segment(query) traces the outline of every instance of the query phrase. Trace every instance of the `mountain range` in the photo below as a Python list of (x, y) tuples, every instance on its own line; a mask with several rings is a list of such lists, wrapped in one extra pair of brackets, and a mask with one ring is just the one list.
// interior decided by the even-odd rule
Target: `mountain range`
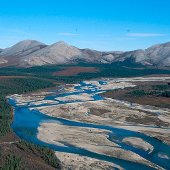
[(55, 64), (70, 64), (79, 62), (92, 63), (111, 63), (119, 61), (122, 62), (128, 59), (134, 60), (132, 61), (144, 65), (148, 65), (170, 67), (170, 42), (162, 44), (155, 45), (149, 48), (142, 50), (128, 51), (124, 52), (120, 51), (113, 51), (107, 52), (99, 51), (88, 49), (80, 49), (61, 41), (51, 45), (47, 45), (43, 43), (39, 42), (35, 40), (25, 40), (16, 44), (11, 47), (4, 49), (0, 49), (0, 66), (19, 66), (24, 67), (37, 66)]

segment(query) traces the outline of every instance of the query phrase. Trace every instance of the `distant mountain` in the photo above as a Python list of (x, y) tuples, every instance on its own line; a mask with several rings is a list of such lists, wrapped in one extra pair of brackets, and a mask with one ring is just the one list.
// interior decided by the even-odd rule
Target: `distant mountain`
[(78, 49), (77, 47), (71, 46), (68, 44), (64, 42), (61, 41), (54, 44), (30, 54), (31, 55), (27, 55), (24, 59), (22, 65), (29, 65), (33, 66), (36, 65), (55, 64), (66, 64), (80, 62), (78, 61), (93, 63), (99, 63), (103, 62), (106, 63), (110, 62), (109, 63), (113, 61), (115, 57), (113, 54), (105, 53), (93, 50), (87, 49)]
[(74, 58), (78, 58), (82, 56), (81, 50), (78, 49), (78, 48), (71, 46), (70, 46), (64, 42), (58, 42), (54, 44), (53, 44), (35, 52), (28, 55), (21, 61), (23, 65), (30, 65), (32, 66), (37, 65), (54, 64), (65, 64), (70, 62)]
[(0, 66), (9, 66), (13, 65), (18, 66), (32, 66), (52, 64), (67, 64), (79, 62), (94, 63), (112, 63), (117, 61), (122, 62), (127, 61), (127, 59), (131, 59), (128, 61), (134, 61), (135, 63), (139, 63), (145, 65), (166, 66), (170, 66), (170, 43), (166, 43), (153, 46), (145, 50), (139, 50), (124, 52), (113, 51), (111, 52), (104, 52), (88, 49), (80, 49), (61, 41), (51, 45), (47, 45), (43, 43), (33, 40), (26, 40), (22, 41), (11, 47), (0, 51)]
[(35, 40), (25, 40), (23, 41), (22, 41), (9, 48), (4, 49), (0, 54), (0, 63), (3, 63), (3, 62), (3, 61), (7, 61), (8, 62), (4, 62), (4, 63), (8, 65), (20, 65), (20, 62), (21, 58), (26, 56), (30, 54), (47, 46), (47, 45), (44, 44)]
[(41, 49), (42, 48), (46, 47), (47, 45), (44, 44), (34, 40), (26, 40), (22, 41), (9, 48), (5, 49), (4, 49), (0, 55), (4, 57), (15, 56), (24, 56), (34, 52)]
[(4, 50), (0, 48), (0, 53)]
[(165, 66), (170, 66), (170, 42), (168, 43), (160, 44), (152, 46), (153, 47), (148, 48), (145, 50), (138, 50), (129, 52), (125, 52), (122, 56), (122, 58), (126, 59), (127, 58), (132, 58), (136, 61), (134, 62), (140, 63), (144, 65), (148, 65)]
[(166, 66), (170, 66), (170, 42), (166, 43), (157, 45), (151, 47), (146, 50), (146, 54), (148, 58), (148, 62), (153, 63), (151, 64)]

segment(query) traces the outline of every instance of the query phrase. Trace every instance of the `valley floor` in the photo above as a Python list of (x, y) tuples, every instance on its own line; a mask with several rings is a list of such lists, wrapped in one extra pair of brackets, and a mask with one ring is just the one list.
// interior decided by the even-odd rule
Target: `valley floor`
[[(115, 162), (111, 161), (97, 160), (94, 155), (93, 157), (85, 155), (79, 156), (80, 152), (76, 153), (65, 153), (56, 151), (57, 156), (63, 164), (63, 169), (79, 169), (83, 168), (88, 169), (112, 169), (110, 168), (126, 169), (130, 169), (130, 163), (134, 163), (134, 166), (149, 168), (162, 169), (167, 169), (170, 165), (168, 164), (163, 167), (163, 163), (170, 161), (170, 111), (169, 107), (162, 107), (147, 105), (142, 105), (143, 103), (136, 104), (134, 100), (124, 101), (124, 100), (112, 97), (110, 91), (129, 88), (132, 89), (137, 87), (141, 84), (149, 84), (154, 82), (166, 84), (170, 81), (170, 77), (166, 76), (167, 77), (147, 77), (129, 78), (107, 79), (88, 81), (81, 82), (80, 84), (67, 85), (58, 90), (47, 91), (23, 95), (16, 95), (9, 96), (10, 99), (16, 102), (16, 108), (22, 108), (23, 106), (29, 109), (31, 117), (31, 112), (37, 111), (49, 116), (47, 121), (40, 120), (37, 128), (38, 132), (37, 136), (33, 136), (39, 140), (48, 144), (66, 148), (72, 147), (75, 149), (83, 150), (94, 153), (115, 158)], [(17, 122), (14, 121), (14, 131), (17, 131)], [(53, 120), (52, 117), (62, 119)], [(158, 144), (162, 145), (162, 150), (158, 146)], [(107, 92), (104, 97), (102, 97), (104, 92)], [(128, 162), (121, 162), (121, 160), (126, 161)], [(67, 120), (72, 122), (68, 123)]]

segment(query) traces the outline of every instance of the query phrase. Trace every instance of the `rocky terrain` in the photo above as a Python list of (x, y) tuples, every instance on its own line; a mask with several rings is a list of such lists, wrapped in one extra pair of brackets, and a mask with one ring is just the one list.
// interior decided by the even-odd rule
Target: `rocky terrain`
[(0, 48), (0, 66), (11, 66), (11, 65), (28, 67), (26, 66), (37, 66), (55, 64), (68, 64), (80, 62), (93, 63), (110, 63), (120, 61), (122, 62), (130, 59), (130, 61), (135, 63), (139, 63), (143, 65), (164, 66), (170, 66), (170, 43), (159, 44), (151, 47), (144, 50), (139, 50), (124, 52), (113, 51), (109, 52), (105, 52), (97, 51), (89, 49), (80, 49), (61, 41), (51, 45), (47, 45), (43, 43), (33, 40), (25, 40), (20, 42), (9, 48), (2, 50)]

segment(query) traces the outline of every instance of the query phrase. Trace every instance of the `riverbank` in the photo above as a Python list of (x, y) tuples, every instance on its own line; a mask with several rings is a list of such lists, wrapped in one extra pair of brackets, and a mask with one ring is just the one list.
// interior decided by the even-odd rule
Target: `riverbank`
[[(112, 101), (100, 100), (102, 101), (97, 101), (83, 102), (63, 104), (55, 106), (51, 106), (37, 107), (36, 109), (45, 114), (46, 114), (50, 116), (68, 119), (82, 122), (93, 123), (104, 125), (124, 127), (130, 126), (132, 131), (133, 130), (138, 131), (143, 133), (157, 138), (163, 142), (170, 144), (169, 137), (170, 133), (169, 126), (170, 115), (168, 114), (168, 110), (165, 110), (165, 113), (159, 114), (161, 115), (147, 112), (137, 109), (129, 108), (129, 106), (125, 106), (121, 103), (119, 103)], [(157, 110), (150, 110), (153, 111), (157, 112)]]
[[(121, 159), (133, 162), (135, 162), (149, 166), (155, 167), (157, 166), (136, 154), (133, 152), (126, 150), (123, 149), (117, 144), (108, 140), (108, 135), (109, 131), (97, 129), (89, 128), (75, 127), (57, 124), (55, 123), (42, 123), (40, 127), (38, 129), (38, 133), (37, 137), (42, 141), (60, 146), (65, 146), (69, 145), (88, 150), (89, 151)], [(147, 144), (143, 142), (144, 146), (142, 147), (147, 147)]]
[[(151, 166), (160, 169), (162, 168), (156, 165), (168, 166), (163, 163), (169, 160), (169, 147), (163, 143), (169, 143), (169, 112), (168, 108), (158, 108), (150, 106), (145, 106), (107, 98), (102, 98), (100, 94), (108, 90), (119, 89), (123, 89), (127, 87), (135, 87), (134, 82), (161, 81), (165, 81), (169, 79), (168, 77), (156, 77), (140, 78), (112, 79), (108, 79), (88, 81), (81, 82), (77, 84), (67, 86), (60, 92), (54, 89), (48, 93), (33, 93), (29, 95), (14, 95), (9, 97), (15, 102), (16, 112), (16, 120), (14, 124), (14, 128), (22, 137), (38, 143), (42, 142), (55, 150), (67, 152), (80, 153), (85, 156), (89, 156), (89, 152), (93, 153), (95, 159), (107, 160), (105, 156), (113, 158), (110, 162), (115, 162), (118, 166), (123, 165), (129, 165), (133, 163), (136, 163), (140, 165), (147, 165), (144, 169)], [(139, 141), (135, 144), (133, 140)], [(24, 120), (25, 124), (21, 124)], [(82, 150), (86, 150), (84, 154)], [(137, 167), (138, 165), (133, 166)]]
[(81, 170), (79, 169), (88, 170), (113, 170), (117, 169), (120, 170), (124, 170), (123, 168), (113, 163), (110, 163), (106, 161), (96, 160), (98, 159), (90, 158), (85, 156), (81, 156), (77, 154), (65, 153), (60, 152), (56, 152), (56, 156), (61, 160), (62, 166), (62, 170), (69, 170), (67, 169), (76, 170)]

